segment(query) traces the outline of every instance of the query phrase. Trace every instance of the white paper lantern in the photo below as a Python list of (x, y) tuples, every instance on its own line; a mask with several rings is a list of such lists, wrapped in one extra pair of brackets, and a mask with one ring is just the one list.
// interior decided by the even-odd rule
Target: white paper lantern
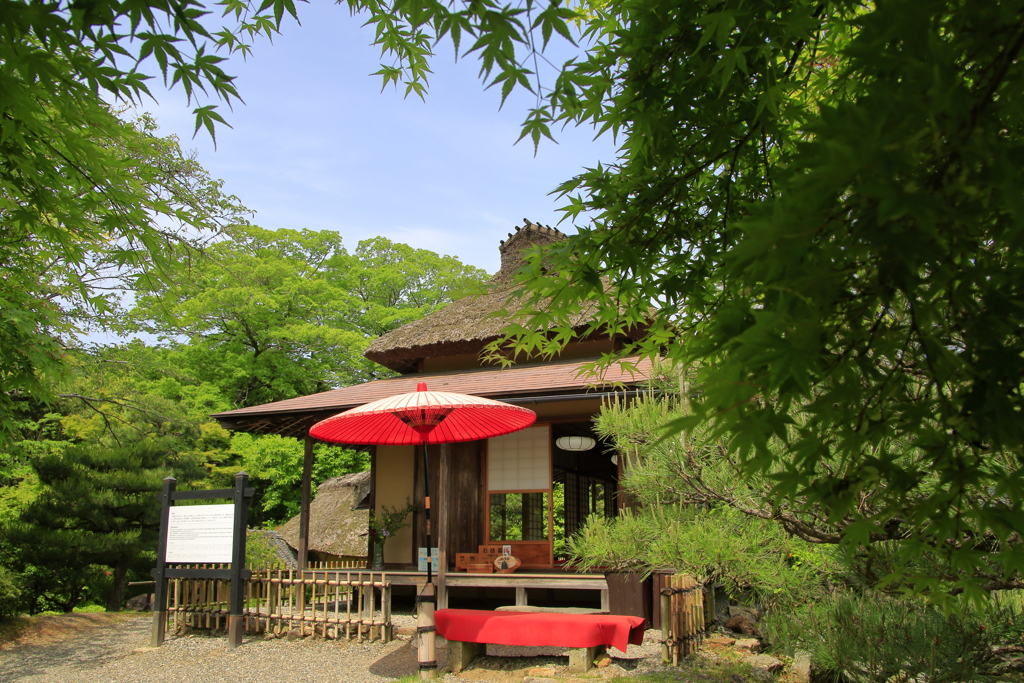
[(585, 451), (593, 449), (596, 444), (596, 440), (590, 437), (582, 436), (564, 436), (556, 439), (556, 446), (560, 449), (566, 451)]

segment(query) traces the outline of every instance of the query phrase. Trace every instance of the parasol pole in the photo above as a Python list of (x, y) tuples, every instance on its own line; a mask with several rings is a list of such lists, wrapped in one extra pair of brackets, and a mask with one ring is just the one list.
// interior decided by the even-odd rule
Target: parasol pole
[(434, 615), (435, 607), (435, 592), (432, 583), (432, 537), (430, 525), (429, 470), (428, 442), (425, 438), (422, 443), (423, 447), (425, 524), (427, 548), (426, 552), (427, 572), (427, 580), (417, 599), (417, 656), (421, 681), (436, 677), (436, 645), (435, 632), (436, 628)]
[(428, 445), (428, 441), (423, 441), (424, 483), (425, 526), (427, 547), (426, 548), (427, 574), (427, 584), (432, 584), (432, 543), (429, 484), (429, 468)]

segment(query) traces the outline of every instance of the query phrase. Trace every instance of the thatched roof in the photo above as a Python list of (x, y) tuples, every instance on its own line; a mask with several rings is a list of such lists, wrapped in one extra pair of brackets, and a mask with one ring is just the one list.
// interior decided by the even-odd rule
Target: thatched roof
[[(369, 519), (368, 502), (371, 484), (371, 473), (367, 471), (326, 480), (318, 487), (310, 508), (309, 537), (308, 550), (340, 556), (365, 556), (367, 552), (367, 534)], [(291, 547), (297, 548), (299, 541), (299, 516), (296, 516), (277, 529), (281, 536)]]
[[(525, 259), (524, 250), (531, 246), (550, 244), (565, 240), (567, 236), (556, 229), (535, 224), (524, 218), (525, 225), (500, 243), (502, 269), (490, 279), (491, 290), (483, 294), (469, 296), (454, 302), (428, 316), (391, 331), (373, 341), (364, 354), (367, 358), (399, 372), (416, 371), (418, 359), (479, 352), (486, 343), (498, 338), (520, 306), (510, 296), (516, 288), (512, 283), (513, 277)], [(584, 307), (570, 319), (574, 328), (582, 328), (596, 312), (596, 305)], [(508, 315), (493, 315), (502, 310), (508, 311)]]

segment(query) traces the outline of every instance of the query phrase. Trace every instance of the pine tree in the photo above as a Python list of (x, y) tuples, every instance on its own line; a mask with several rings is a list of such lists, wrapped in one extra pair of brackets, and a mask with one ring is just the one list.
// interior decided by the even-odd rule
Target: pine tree
[(42, 456), (32, 464), (44, 487), (37, 499), (22, 511), (19, 521), (8, 529), (9, 541), (20, 550), (22, 568), (46, 578), (49, 585), (36, 584), (36, 602), (43, 597), (69, 612), (82, 599), (92, 568), (107, 567), (112, 580), (105, 599), (106, 610), (115, 612), (122, 607), (129, 571), (144, 570), (148, 564), (147, 552), (156, 548), (159, 525), (159, 508), (157, 497), (162, 479), (171, 473), (166, 464), (169, 454), (165, 445), (158, 441), (149, 440), (128, 445), (81, 444), (69, 448), (61, 454)]

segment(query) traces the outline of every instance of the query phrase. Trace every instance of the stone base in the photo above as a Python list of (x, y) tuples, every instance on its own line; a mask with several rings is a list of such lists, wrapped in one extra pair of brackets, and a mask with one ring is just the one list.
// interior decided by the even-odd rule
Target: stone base
[(458, 673), (466, 669), (473, 659), (484, 652), (485, 644), (455, 641), (448, 640), (447, 643), (447, 662), (453, 673)]
[(605, 652), (605, 646), (596, 646), (588, 648), (574, 648), (569, 650), (569, 664), (568, 671), (574, 673), (580, 673), (588, 671), (594, 666), (594, 661), (598, 655)]
[[(486, 650), (486, 644), (456, 641), (448, 640), (447, 645), (447, 664), (453, 673), (459, 673), (468, 668), (469, 664), (478, 656), (484, 654)], [(589, 671), (594, 665), (595, 659), (606, 652), (606, 646), (597, 646), (588, 648), (570, 648), (568, 671), (572, 673), (581, 673)]]

